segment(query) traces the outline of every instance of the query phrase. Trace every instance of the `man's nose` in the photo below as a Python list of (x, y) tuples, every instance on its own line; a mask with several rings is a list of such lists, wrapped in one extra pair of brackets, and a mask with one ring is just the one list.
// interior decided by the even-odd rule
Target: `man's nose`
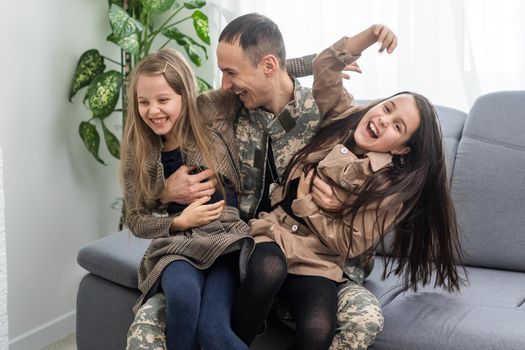
[(233, 85), (230, 78), (225, 75), (223, 75), (222, 78), (222, 82), (221, 86), (223, 90), (228, 90), (232, 89)]

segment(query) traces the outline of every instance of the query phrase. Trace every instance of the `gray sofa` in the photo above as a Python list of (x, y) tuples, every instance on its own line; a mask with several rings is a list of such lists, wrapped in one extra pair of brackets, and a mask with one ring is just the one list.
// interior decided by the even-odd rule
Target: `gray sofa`
[[(393, 276), (381, 281), (383, 258), (378, 254), (375, 268), (365, 284), (379, 299), (383, 307), (385, 325), (371, 349), (506, 349), (525, 349), (525, 204), (525, 91), (508, 91), (484, 95), (477, 100), (468, 114), (446, 107), (437, 107), (446, 144), (448, 163), (454, 202), (457, 211), (469, 285), (456, 294), (426, 286), (415, 292), (405, 290), (400, 280)], [(80, 283), (77, 299), (77, 345), (79, 350), (116, 350), (125, 348), (126, 332), (133, 319), (131, 308), (138, 296), (136, 271), (148, 242), (135, 238), (126, 231), (121, 231), (94, 242), (80, 250), (77, 262), (89, 272)], [(292, 333), (274, 321), (271, 326), (265, 335), (257, 339), (251, 349), (275, 349), (284, 348)]]

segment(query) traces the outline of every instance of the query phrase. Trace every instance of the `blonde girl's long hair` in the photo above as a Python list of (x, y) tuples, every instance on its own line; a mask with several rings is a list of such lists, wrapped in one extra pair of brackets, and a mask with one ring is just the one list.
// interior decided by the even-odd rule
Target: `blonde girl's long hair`
[[(205, 163), (204, 165), (215, 172), (216, 167), (210, 149), (210, 130), (198, 113), (195, 76), (182, 55), (174, 49), (162, 49), (145, 57), (131, 71), (127, 93), (128, 99), (126, 120), (121, 145), (121, 152), (122, 158), (120, 171), (121, 183), (132, 182), (135, 188), (135, 197), (136, 203), (158, 199), (163, 188), (151, 188), (155, 181), (151, 179), (148, 170), (157, 164), (147, 164), (147, 160), (150, 159), (155, 146), (160, 148), (159, 138), (142, 119), (139, 113), (136, 89), (138, 78), (143, 75), (150, 76), (163, 75), (171, 88), (181, 96), (181, 108), (180, 115), (175, 123), (171, 132), (178, 142), (180, 149), (183, 153), (192, 152), (201, 152)], [(125, 171), (132, 172), (126, 176)]]

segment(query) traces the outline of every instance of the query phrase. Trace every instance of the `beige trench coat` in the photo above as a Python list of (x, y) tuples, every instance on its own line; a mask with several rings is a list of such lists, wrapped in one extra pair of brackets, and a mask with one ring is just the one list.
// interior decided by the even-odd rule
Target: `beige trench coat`
[[(340, 283), (344, 281), (343, 268), (346, 258), (360, 255), (373, 246), (379, 239), (376, 222), (384, 222), (387, 229), (393, 222), (399, 208), (391, 208), (392, 198), (384, 200), (377, 211), (377, 203), (359, 210), (351, 227), (349, 217), (335, 218), (318, 207), (310, 195), (300, 199), (295, 199), (292, 204), (292, 209), (295, 215), (304, 219), (309, 227), (303, 226), (287, 214), (279, 207), (270, 213), (261, 213), (260, 218), (250, 221), (251, 233), (257, 243), (274, 241), (281, 247), (287, 259), (289, 274), (322, 276)], [(362, 107), (354, 105), (353, 97), (342, 86), (341, 72), (344, 67), (358, 59), (345, 49), (345, 37), (331, 47), (320, 54), (314, 62), (314, 94), (324, 125), (347, 116)], [(360, 159), (343, 145), (344, 140), (339, 140), (335, 146), (310, 154), (307, 158), (319, 161), (317, 169), (320, 177), (325, 180), (329, 178), (344, 187), (358, 189), (369, 176), (383, 168), (392, 165), (391, 154), (370, 152)], [(272, 194), (272, 204), (279, 204), (284, 198), (282, 187), (277, 187)], [(295, 170), (289, 179), (300, 177), (300, 172)], [(339, 199), (343, 193), (337, 193)]]

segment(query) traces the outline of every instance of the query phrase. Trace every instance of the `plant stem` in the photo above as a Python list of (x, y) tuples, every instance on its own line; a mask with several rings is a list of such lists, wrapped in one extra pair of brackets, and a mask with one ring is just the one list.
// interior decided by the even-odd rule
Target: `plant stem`
[(157, 30), (153, 31), (150, 33), (150, 37), (154, 37), (164, 29), (171, 20), (185, 7), (183, 6), (181, 6), (171, 15), (170, 16), (165, 22), (161, 24)]
[(116, 61), (106, 56), (102, 55), (102, 57), (113, 63), (114, 63), (122, 67), (123, 66), (121, 62)]
[(168, 39), (162, 46), (160, 46), (159, 50), (165, 47), (172, 39)]
[(188, 16), (178, 21), (171, 24), (170, 23), (170, 27), (181, 23), (182, 22), (192, 18), (192, 16)]

